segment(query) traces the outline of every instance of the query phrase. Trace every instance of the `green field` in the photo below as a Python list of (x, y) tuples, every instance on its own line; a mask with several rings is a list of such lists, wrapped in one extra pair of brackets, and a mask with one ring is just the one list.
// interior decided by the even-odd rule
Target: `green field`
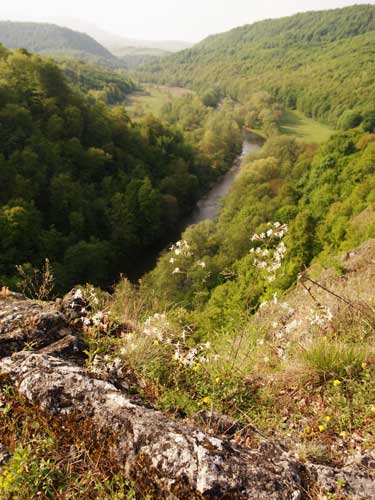
[(178, 97), (188, 93), (192, 93), (192, 91), (184, 88), (148, 85), (143, 85), (143, 90), (130, 94), (127, 100), (127, 107), (129, 110), (131, 115), (140, 116), (146, 112), (152, 113), (156, 115), (159, 115), (164, 104), (168, 103), (173, 97)]
[(295, 136), (307, 143), (322, 143), (328, 140), (334, 132), (334, 130), (327, 126), (312, 119), (308, 118), (301, 113), (297, 111), (285, 110), (281, 123), (280, 128), (282, 134)]
[[(142, 91), (136, 92), (130, 95), (127, 100), (127, 106), (132, 117), (140, 117), (146, 113), (152, 113), (157, 116), (160, 115), (163, 105), (169, 102), (172, 98), (181, 96), (192, 91), (186, 88), (150, 85), (145, 84)], [(280, 126), (280, 132), (284, 135), (294, 136), (306, 143), (322, 143), (328, 140), (334, 132), (330, 127), (305, 116), (297, 111), (285, 110)], [(253, 130), (259, 135), (265, 137), (261, 130)]]

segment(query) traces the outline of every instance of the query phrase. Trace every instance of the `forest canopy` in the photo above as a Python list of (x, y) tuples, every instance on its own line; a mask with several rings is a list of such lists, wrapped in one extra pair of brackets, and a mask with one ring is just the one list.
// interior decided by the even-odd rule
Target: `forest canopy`
[[(53, 267), (60, 290), (64, 290), (77, 283), (91, 282), (97, 285), (108, 286), (122, 273), (131, 269), (135, 261), (151, 247), (160, 243), (166, 235), (174, 231), (181, 217), (192, 209), (198, 198), (217, 174), (211, 166), (210, 153), (204, 154), (187, 142), (178, 128), (165, 124), (151, 116), (134, 123), (130, 120), (124, 108), (117, 106), (109, 107), (101, 101), (87, 98), (73, 90), (57, 65), (51, 60), (32, 55), (24, 50), (10, 52), (0, 46), (0, 71), (2, 76), (0, 84), (0, 274), (1, 282), (15, 287), (16, 275), (15, 266), (20, 265), (29, 270), (42, 267), (44, 257), (49, 259)], [(97, 75), (93, 73), (82, 76), (78, 86), (90, 88)], [(236, 152), (228, 154), (224, 151), (224, 162), (221, 167), (229, 166)], [(64, 71), (72, 72), (68, 64)]]
[(310, 12), (275, 20), (268, 20), (234, 29), (225, 33), (209, 37), (191, 49), (173, 55), (139, 69), (139, 77), (143, 80), (180, 86), (186, 86), (202, 92), (211, 87), (221, 94), (246, 102), (255, 92), (267, 91), (283, 105), (303, 112), (308, 116), (338, 127), (348, 109), (362, 117), (373, 110), (375, 99), (374, 75), (375, 71), (375, 5), (359, 5), (351, 7), (320, 12)]

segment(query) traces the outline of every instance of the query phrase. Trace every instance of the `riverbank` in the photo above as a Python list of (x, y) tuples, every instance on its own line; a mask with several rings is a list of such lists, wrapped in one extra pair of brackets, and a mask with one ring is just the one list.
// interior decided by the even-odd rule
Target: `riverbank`
[(168, 239), (163, 241), (159, 247), (150, 251), (133, 267), (132, 271), (127, 273), (127, 278), (133, 283), (137, 283), (142, 276), (154, 268), (161, 253), (173, 243), (180, 239), (182, 233), (190, 226), (206, 220), (215, 220), (218, 215), (222, 205), (222, 201), (228, 193), (235, 179), (240, 171), (242, 163), (248, 154), (257, 152), (263, 143), (262, 137), (251, 133), (245, 133), (244, 138), (241, 155), (235, 161), (231, 169), (219, 179), (207, 194), (197, 203), (196, 207), (190, 215), (182, 220), (175, 232), (171, 233)]
[(186, 229), (189, 225), (196, 224), (204, 220), (215, 220), (220, 210), (223, 200), (228, 193), (233, 183), (241, 168), (242, 163), (246, 156), (259, 150), (263, 142), (263, 139), (255, 134), (251, 133), (247, 133), (244, 135), (244, 139), (241, 156), (234, 162), (233, 166), (227, 173), (223, 175), (213, 187), (197, 204), (196, 208), (190, 216), (186, 219), (184, 229)]

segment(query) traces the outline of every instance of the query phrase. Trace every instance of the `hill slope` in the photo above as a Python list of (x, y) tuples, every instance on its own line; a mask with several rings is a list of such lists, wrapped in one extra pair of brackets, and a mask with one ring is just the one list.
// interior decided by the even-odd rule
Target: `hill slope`
[[(70, 88), (60, 69), (48, 59), (19, 51), (11, 53), (0, 46), (0, 124), (0, 283), (13, 285), (15, 278), (15, 265), (21, 264), (27, 273), (34, 267), (39, 267), (45, 256), (49, 258), (61, 287), (68, 288), (75, 282), (111, 283), (119, 273), (133, 268), (131, 261), (175, 230), (179, 219), (191, 211), (204, 187), (209, 185), (213, 171), (206, 160), (184, 141), (180, 133), (151, 117), (136, 123), (131, 123), (122, 106), (110, 108), (102, 103), (85, 97), (95, 85), (104, 85), (106, 75), (87, 72), (74, 86), (82, 91), (78, 94)], [(65, 70), (73, 82), (75, 74), (85, 72), (83, 67), (76, 69), (68, 66)], [(121, 81), (107, 85), (119, 86)]]
[(160, 50), (170, 52), (177, 52), (192, 47), (194, 43), (178, 40), (147, 40), (131, 38), (106, 31), (95, 25), (82, 19), (70, 18), (72, 17), (62, 18), (60, 17), (55, 19), (51, 19), (51, 23), (56, 23), (76, 31), (86, 33), (92, 37), (109, 50), (116, 55), (116, 51), (125, 47), (131, 47), (135, 48)]
[(305, 13), (282, 19), (264, 21), (234, 29), (226, 33), (209, 37), (192, 48), (146, 67), (142, 75), (143, 79), (182, 86), (190, 86), (200, 90), (218, 86), (223, 93), (245, 101), (254, 91), (267, 90), (289, 107), (294, 107), (307, 114), (335, 125), (344, 111), (353, 108), (362, 111), (372, 107), (375, 97), (374, 75), (375, 65), (375, 6), (361, 5), (337, 10)]
[(4, 21), (0, 23), (0, 42), (9, 48), (25, 48), (30, 51), (42, 54), (81, 57), (86, 59), (113, 62), (117, 59), (110, 52), (89, 35), (58, 26), (53, 24), (39, 23), (27, 23)]
[(122, 60), (128, 69), (133, 69), (144, 64), (156, 62), (162, 58), (167, 56), (171, 54), (171, 52), (155, 48), (146, 48), (130, 46), (113, 49), (113, 54), (117, 57)]

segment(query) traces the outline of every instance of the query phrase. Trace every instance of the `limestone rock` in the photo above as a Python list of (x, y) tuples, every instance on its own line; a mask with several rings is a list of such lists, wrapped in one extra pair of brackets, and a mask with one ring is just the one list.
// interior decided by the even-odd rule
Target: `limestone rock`
[(375, 479), (370, 475), (366, 466), (361, 466), (357, 464), (350, 465), (340, 468), (329, 467), (323, 465), (307, 464), (306, 468), (311, 478), (324, 493), (340, 493), (353, 500), (369, 500), (375, 498)]
[(302, 487), (297, 464), (272, 450), (270, 453), (242, 448), (228, 441), (211, 436), (198, 429), (170, 419), (160, 412), (133, 404), (126, 395), (109, 383), (91, 378), (84, 369), (48, 355), (23, 352), (0, 361), (0, 372), (8, 375), (22, 396), (48, 413), (56, 416), (75, 414), (91, 419), (93, 429), (113, 431), (113, 442), (111, 452), (117, 462), (123, 466), (124, 474), (129, 478), (144, 484), (152, 485), (152, 494), (158, 498), (228, 498), (270, 500), (286, 500), (301, 498)]
[(82, 344), (78, 330), (72, 325), (66, 315), (58, 310), (54, 303), (43, 303), (35, 301), (11, 298), (0, 298), (0, 358), (5, 357), (22, 350), (42, 350), (54, 355), (60, 355), (68, 357), (78, 355), (82, 350)]

